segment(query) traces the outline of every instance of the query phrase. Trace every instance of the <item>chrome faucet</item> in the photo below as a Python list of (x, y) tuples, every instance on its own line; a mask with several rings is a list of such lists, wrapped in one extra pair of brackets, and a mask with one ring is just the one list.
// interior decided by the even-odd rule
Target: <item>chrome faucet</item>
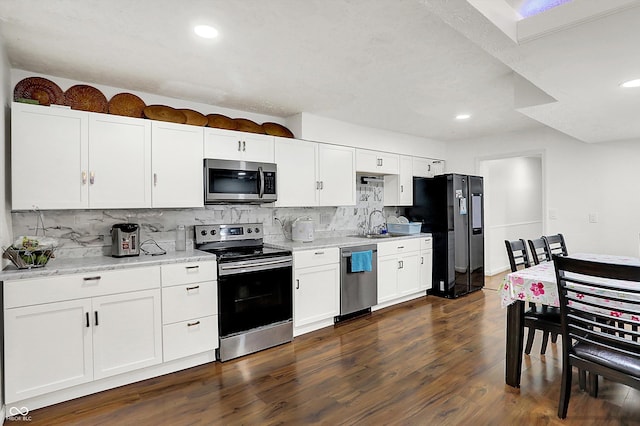
[(384, 214), (381, 210), (377, 209), (375, 209), (370, 212), (368, 222), (368, 226), (367, 233), (369, 234), (373, 234), (374, 230), (371, 226), (371, 221), (373, 214), (377, 212), (381, 215), (384, 220), (384, 221), (381, 227), (383, 228), (386, 227), (386, 217), (385, 219)]

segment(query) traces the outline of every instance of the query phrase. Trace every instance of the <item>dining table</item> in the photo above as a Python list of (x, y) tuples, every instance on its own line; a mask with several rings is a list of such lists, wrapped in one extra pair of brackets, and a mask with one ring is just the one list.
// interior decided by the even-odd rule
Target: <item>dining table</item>
[[(519, 388), (522, 368), (524, 329), (524, 318), (525, 304), (530, 302), (559, 308), (560, 302), (553, 260), (536, 265), (507, 274), (498, 292), (502, 307), (507, 309), (506, 338), (506, 362), (505, 381), (507, 385)], [(576, 253), (568, 257), (596, 262), (640, 266), (640, 259), (635, 257), (586, 253)], [(616, 303), (624, 304), (624, 302), (612, 302), (611, 309), (606, 313), (614, 319), (623, 318), (640, 323), (640, 318), (616, 310)], [(612, 291), (617, 288), (618, 283), (611, 283)], [(620, 294), (615, 293), (619, 297), (624, 297)]]

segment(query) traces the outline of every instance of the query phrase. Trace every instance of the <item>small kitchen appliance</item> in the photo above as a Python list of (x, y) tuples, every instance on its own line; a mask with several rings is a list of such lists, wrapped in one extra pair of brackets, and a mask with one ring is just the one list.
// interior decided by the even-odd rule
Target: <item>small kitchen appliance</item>
[(300, 242), (312, 242), (314, 239), (314, 224), (312, 219), (308, 217), (298, 217), (292, 224), (292, 240)]
[(124, 223), (114, 224), (111, 229), (112, 244), (112, 248), (111, 252), (113, 257), (119, 257), (138, 256), (140, 253), (140, 247), (139, 237), (140, 233), (138, 224)]

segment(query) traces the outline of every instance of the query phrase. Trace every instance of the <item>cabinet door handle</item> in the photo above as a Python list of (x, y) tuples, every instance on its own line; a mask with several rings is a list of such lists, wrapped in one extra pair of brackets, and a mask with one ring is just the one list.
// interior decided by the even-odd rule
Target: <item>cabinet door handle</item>
[(186, 291), (194, 290), (199, 289), (199, 285), (195, 286), (189, 287), (186, 287)]
[(403, 249), (406, 247), (402, 246), (398, 246), (397, 249)]
[(86, 171), (82, 171), (81, 176), (82, 180), (82, 184), (86, 184), (87, 182), (87, 173)]
[(90, 327), (90, 323), (89, 312), (87, 312), (85, 313), (86, 317), (86, 327), (88, 328)]
[(402, 184), (400, 187), (402, 193), (403, 191), (404, 193), (404, 188)]
[(424, 257), (421, 257), (421, 264), (424, 264)]
[(427, 168), (427, 171), (431, 171), (431, 165), (429, 164)]
[(401, 259), (400, 264), (400, 268), (403, 269), (404, 267), (403, 261)]
[(91, 171), (93, 172), (90, 172), (89, 182), (93, 185), (95, 182), (95, 172)]
[(298, 279), (296, 279), (296, 289), (299, 289), (300, 287), (300, 280)]
[(242, 141), (242, 150), (243, 152), (246, 151), (246, 141)]
[(323, 251), (318, 251), (320, 252), (315, 252), (314, 255), (322, 255), (326, 253)]
[(83, 281), (96, 281), (101, 279), (101, 276), (93, 276), (91, 277), (85, 277), (84, 276)]
[(320, 189), (323, 190), (323, 181), (320, 181)]
[(158, 173), (154, 173), (153, 176), (153, 181), (154, 187), (157, 186), (158, 179), (157, 174)]
[(316, 181), (316, 189), (319, 190), (320, 188), (320, 182), (318, 181)]
[(238, 150), (240, 153), (241, 149), (241, 141), (238, 141)]
[(200, 321), (194, 321), (196, 322), (188, 323), (187, 322), (187, 326), (190, 327), (195, 326), (200, 324)]
[(96, 311), (94, 311), (95, 325), (96, 326), (100, 325), (99, 324), (98, 316), (98, 312)]
[(187, 266), (184, 268), (188, 270), (193, 269), (198, 269), (199, 267), (199, 265), (194, 265), (196, 266)]

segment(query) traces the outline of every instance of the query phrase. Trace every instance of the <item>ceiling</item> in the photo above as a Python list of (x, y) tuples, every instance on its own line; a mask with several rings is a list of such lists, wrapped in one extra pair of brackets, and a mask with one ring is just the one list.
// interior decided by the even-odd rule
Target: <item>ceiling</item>
[[(620, 89), (619, 82), (640, 77), (640, 60), (637, 24), (640, 20), (640, 0), (608, 0), (608, 10), (598, 9), (593, 0), (556, 1), (558, 6), (524, 20), (518, 12), (523, 0), (238, 0), (135, 0), (47, 0), (1, 0), (0, 5), (0, 30), (12, 68), (99, 84), (280, 117), (305, 112), (357, 124), (446, 141), (453, 141), (547, 125), (585, 142), (640, 138), (640, 89)], [(203, 23), (215, 26), (221, 34), (214, 40), (201, 39), (193, 34), (192, 26)], [(478, 2), (503, 7), (501, 16), (478, 9)], [(528, 32), (526, 41), (517, 42), (518, 30)], [(454, 120), (460, 112), (473, 115), (466, 121)]]

